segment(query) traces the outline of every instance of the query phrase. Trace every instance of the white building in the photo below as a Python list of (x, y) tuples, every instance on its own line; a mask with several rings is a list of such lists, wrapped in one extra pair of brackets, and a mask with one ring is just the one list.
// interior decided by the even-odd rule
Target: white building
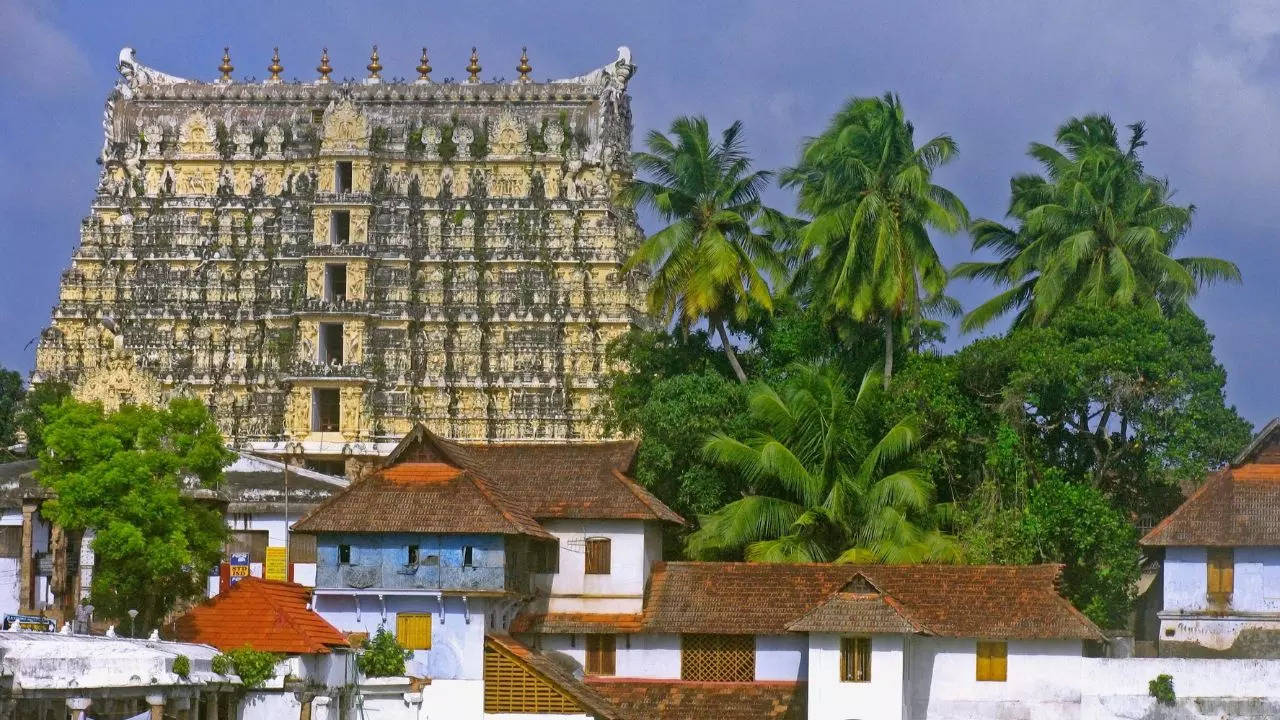
[(1162, 560), (1157, 636), (1161, 656), (1272, 658), (1280, 657), (1280, 420), (1273, 420), (1230, 466), (1217, 473), (1142, 539), (1142, 545)]

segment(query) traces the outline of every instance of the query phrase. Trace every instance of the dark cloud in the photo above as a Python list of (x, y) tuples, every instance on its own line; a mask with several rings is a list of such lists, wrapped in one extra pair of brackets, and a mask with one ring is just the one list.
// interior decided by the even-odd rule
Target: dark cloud
[[(231, 45), (237, 75), (264, 76), (273, 45), (280, 45), (286, 77), (310, 78), (321, 46), (328, 45), (337, 75), (361, 75), (371, 43), (378, 42), (386, 75), (410, 76), (422, 44), (429, 46), (436, 77), (462, 77), (471, 45), (478, 45), (485, 77), (514, 75), (521, 45), (528, 45), (536, 78), (576, 74), (609, 61), (620, 43), (632, 46), (640, 70), (632, 86), (638, 131), (663, 126), (676, 114), (704, 113), (718, 126), (742, 118), (755, 153), (766, 167), (791, 163), (802, 137), (818, 132), (845, 97), (900, 92), (921, 137), (947, 132), (961, 144), (961, 157), (941, 174), (979, 216), (1003, 216), (1010, 174), (1035, 169), (1024, 153), (1030, 140), (1050, 141), (1055, 126), (1070, 115), (1104, 110), (1122, 124), (1144, 119), (1149, 124), (1148, 166), (1173, 181), (1181, 199), (1200, 208), (1183, 253), (1221, 255), (1241, 263), (1246, 285), (1208, 289), (1195, 304), (1218, 338), (1218, 351), (1230, 374), (1230, 397), (1255, 424), (1280, 413), (1280, 390), (1274, 380), (1280, 323), (1276, 318), (1279, 205), (1273, 198), (1280, 181), (1280, 145), (1273, 141), (1280, 118), (1280, 4), (1275, 2), (1077, 1), (817, 3), (772, 1), (591, 3), (514, 1), (499, 3), (348, 2), (264, 3), (0, 3), (0, 93), (0, 214), (5, 256), (0, 275), (0, 364), (29, 369), (33, 353), (24, 346), (48, 320), (60, 271), (67, 266), (94, 185), (101, 104), (114, 78), (114, 58), (121, 45), (134, 45), (142, 61), (173, 73), (213, 79), (223, 45)], [(968, 256), (965, 237), (936, 240), (949, 263)], [(954, 291), (969, 306), (988, 295), (988, 288), (964, 285)]]

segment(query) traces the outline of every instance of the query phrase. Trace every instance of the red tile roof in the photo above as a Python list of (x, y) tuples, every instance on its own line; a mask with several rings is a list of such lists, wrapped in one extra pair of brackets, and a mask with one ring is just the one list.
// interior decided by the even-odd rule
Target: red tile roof
[(260, 651), (289, 654), (326, 653), (333, 647), (348, 647), (348, 642), (344, 635), (307, 607), (311, 597), (311, 589), (298, 584), (247, 577), (227, 591), (190, 610), (176, 621), (176, 636), (179, 641), (207, 644), (225, 651), (248, 646)]
[[(899, 616), (921, 633), (956, 637), (1101, 639), (1101, 632), (1058, 593), (1056, 586), (1060, 565), (1007, 566), (766, 564), (762, 563), (669, 563), (655, 567), (646, 599), (644, 629), (651, 632), (745, 634), (779, 634), (794, 630), (793, 625), (829, 602), (838, 604), (833, 610), (870, 612), (865, 603), (840, 607), (848, 599), (833, 598), (861, 575)], [(891, 622), (887, 612), (877, 609), (875, 615), (849, 619), (853, 622)]]
[(789, 630), (803, 632), (913, 634), (924, 630), (905, 616), (897, 602), (891, 598), (878, 593), (861, 593), (839, 592), (834, 594), (811, 611), (788, 626)]
[(1280, 545), (1280, 464), (1257, 463), (1224, 469), (1211, 477), (1176, 510), (1152, 529), (1140, 542), (1145, 546), (1267, 546)]
[(586, 683), (610, 701), (631, 718), (650, 720), (803, 720), (807, 715), (807, 688), (805, 683), (787, 682), (715, 683), (676, 681), (620, 679), (588, 677)]
[(526, 646), (507, 634), (495, 631), (487, 631), (485, 638), (488, 646), (504, 654), (564, 692), (588, 713), (598, 720), (640, 720), (625, 715), (610, 701), (593, 688), (585, 684), (569, 670), (563, 667), (541, 653)]
[(462, 443), (436, 436), (420, 424), (409, 433), (384, 461), (389, 468), (407, 460), (429, 460), (449, 463), (486, 477), (535, 518), (616, 519), (656, 520), (683, 523), (683, 519), (649, 492), (625, 474), (631, 465), (636, 449), (635, 441), (485, 444)]
[(523, 508), (487, 479), (475, 473), (442, 463), (428, 462), (410, 462), (391, 466), (354, 482), (307, 513), (293, 526), (294, 532), (390, 532), (522, 534), (544, 539), (553, 538)]
[(549, 613), (545, 614), (521, 614), (512, 620), (509, 631), (513, 633), (618, 633), (627, 634), (639, 632), (642, 627), (643, 614), (632, 614)]

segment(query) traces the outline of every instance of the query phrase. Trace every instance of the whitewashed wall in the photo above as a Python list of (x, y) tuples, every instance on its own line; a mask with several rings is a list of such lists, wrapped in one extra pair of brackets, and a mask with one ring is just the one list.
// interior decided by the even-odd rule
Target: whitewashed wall
[(1065, 640), (1008, 641), (1008, 679), (1004, 682), (976, 681), (976, 639), (912, 637), (907, 640), (907, 694), (911, 719), (919, 720), (971, 720), (975, 718), (1017, 718), (1021, 720), (1050, 720), (1077, 717), (1082, 685), (1082, 642)]
[[(586, 520), (557, 519), (542, 521), (542, 525), (560, 541), (559, 570), (556, 574), (534, 574), (534, 588), (550, 594), (547, 612), (626, 613), (641, 611), (644, 588), (652, 561), (661, 554), (661, 534), (647, 531), (645, 522), (637, 520)], [(585, 540), (592, 537), (608, 537), (611, 542), (611, 572), (607, 575), (586, 575), (585, 570)]]
[[(671, 634), (637, 634), (633, 635), (618, 635), (616, 639), (616, 677), (662, 679), (679, 679), (681, 670), (680, 636)], [(537, 642), (544, 654), (571, 659), (580, 669), (585, 663), (585, 635), (558, 634), (537, 636)]]
[[(1119, 720), (1131, 718), (1191, 720), (1229, 718), (1280, 718), (1280, 660), (1187, 659), (1179, 658), (1084, 658), (1082, 664), (1085, 681), (1079, 717), (1100, 720)], [(1173, 708), (1159, 706), (1149, 694), (1148, 683), (1160, 674), (1171, 675), (1178, 701)]]
[(807, 640), (804, 634), (790, 634), (786, 635), (757, 635), (755, 639), (756, 655), (756, 681), (786, 681), (793, 682), (803, 680), (807, 673)]
[[(1257, 612), (1280, 613), (1280, 547), (1242, 547), (1234, 549), (1234, 588), (1231, 600), (1231, 609), (1243, 612)], [(1207, 598), (1207, 549), (1203, 547), (1171, 547), (1165, 549), (1164, 576), (1164, 610), (1169, 611), (1197, 611), (1209, 609)]]
[(809, 720), (901, 720), (904, 716), (904, 635), (876, 635), (871, 638), (872, 655), (869, 682), (843, 682), (840, 678), (840, 635), (815, 633), (808, 637), (808, 678)]

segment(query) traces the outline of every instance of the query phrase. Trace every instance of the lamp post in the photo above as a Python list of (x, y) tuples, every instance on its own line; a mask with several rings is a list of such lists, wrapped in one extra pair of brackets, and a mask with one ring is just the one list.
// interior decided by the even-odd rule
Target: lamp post
[(130, 637), (136, 638), (136, 618), (139, 613), (138, 609), (130, 609), (127, 614), (128, 614), (131, 620), (131, 630)]

